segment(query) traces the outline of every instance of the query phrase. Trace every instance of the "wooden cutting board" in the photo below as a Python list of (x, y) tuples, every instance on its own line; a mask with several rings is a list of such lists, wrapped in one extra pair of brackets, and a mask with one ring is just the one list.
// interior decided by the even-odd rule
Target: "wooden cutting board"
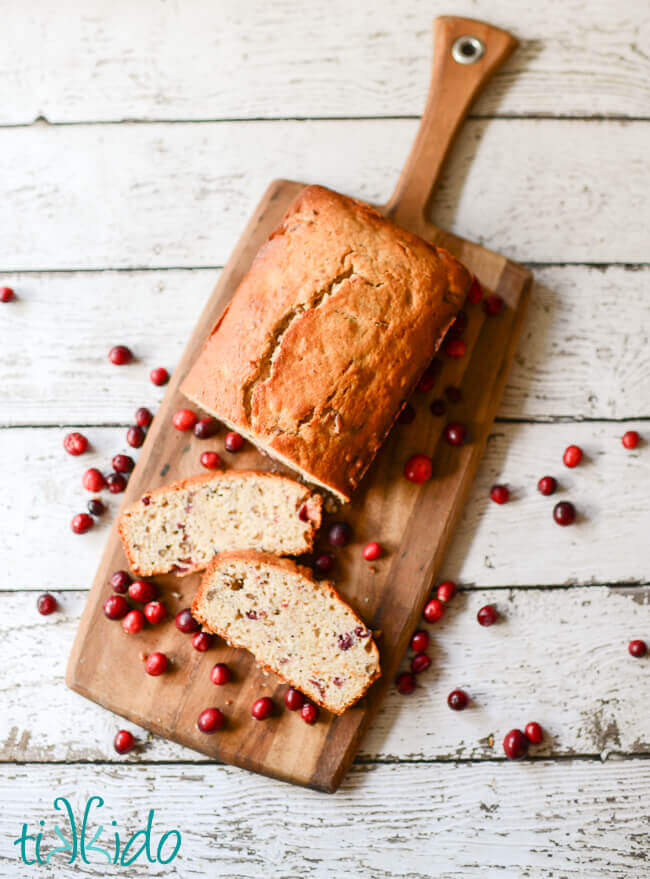
[[(354, 500), (332, 516), (350, 521), (355, 539), (346, 549), (338, 550), (334, 582), (372, 629), (378, 629), (383, 675), (362, 702), (337, 719), (323, 711), (314, 727), (283, 707), (284, 684), (257, 669), (251, 655), (218, 642), (206, 654), (193, 651), (190, 638), (175, 630), (173, 616), (191, 603), (200, 575), (180, 579), (172, 575), (155, 578), (170, 615), (167, 622), (136, 635), (125, 635), (119, 622), (107, 621), (102, 610), (111, 572), (128, 566), (114, 525), (87, 601), (68, 664), (66, 680), (70, 688), (147, 729), (227, 763), (328, 792), (336, 791), (387, 688), (391, 687), (442, 560), (482, 454), (517, 341), (531, 279), (530, 272), (495, 253), (436, 228), (427, 219), (430, 196), (453, 138), (478, 90), (517, 45), (508, 33), (473, 20), (445, 17), (434, 21), (434, 69), (426, 109), (412, 150), (392, 198), (383, 211), (409, 230), (449, 249), (477, 275), (484, 287), (504, 298), (507, 308), (497, 317), (486, 318), (480, 305), (466, 305), (468, 354), (458, 361), (440, 355), (444, 365), (433, 392), (415, 394), (416, 419), (410, 425), (396, 425)], [(210, 448), (223, 453), (223, 433), (204, 441), (172, 428), (172, 413), (188, 403), (177, 390), (213, 325), (249, 267), (252, 258), (304, 184), (278, 179), (269, 186), (231, 257), (195, 328), (148, 434), (123, 499), (126, 506), (146, 490), (201, 471), (199, 455)], [(401, 475), (405, 461), (417, 451), (434, 456), (434, 478), (424, 486), (411, 485)], [(220, 706), (228, 717), (227, 728), (213, 736), (201, 734), (195, 725), (199, 713), (208, 706)], [(241, 453), (223, 456), (231, 467), (285, 470), (247, 445)], [(462, 402), (449, 407), (447, 417), (433, 417), (428, 406), (449, 384), (462, 387)], [(162, 650), (172, 659), (171, 670), (159, 678), (146, 675), (141, 657), (154, 650)], [(462, 449), (448, 446), (440, 436), (448, 420), (465, 422), (471, 439)], [(271, 695), (277, 707), (275, 715), (262, 723), (251, 718), (251, 705), (260, 695)], [(210, 682), (210, 670), (216, 662), (227, 662), (235, 674), (232, 683), (218, 688)], [(387, 551), (384, 558), (370, 565), (362, 559), (361, 548), (370, 540), (379, 540)], [(481, 43), (461, 39), (470, 35)]]

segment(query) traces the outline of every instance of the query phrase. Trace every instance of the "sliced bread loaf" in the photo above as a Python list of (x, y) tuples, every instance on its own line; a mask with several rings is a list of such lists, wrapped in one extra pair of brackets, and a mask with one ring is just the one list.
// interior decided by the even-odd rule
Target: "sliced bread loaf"
[(224, 549), (256, 549), (284, 555), (299, 555), (312, 550), (315, 533), (320, 526), (322, 498), (300, 483), (282, 475), (254, 471), (228, 470), (219, 473), (188, 478), (147, 493), (121, 515), (118, 526), (119, 534), (132, 570), (141, 577), (171, 572), (186, 575), (205, 568), (216, 553)]
[(317, 704), (339, 715), (361, 697), (380, 674), (379, 654), (370, 630), (328, 582), (315, 580), (309, 569), (269, 554), (250, 551), (222, 552), (213, 559), (205, 573), (192, 606), (193, 615), (206, 631), (218, 634), (231, 645), (248, 649), (261, 665), (304, 693)]

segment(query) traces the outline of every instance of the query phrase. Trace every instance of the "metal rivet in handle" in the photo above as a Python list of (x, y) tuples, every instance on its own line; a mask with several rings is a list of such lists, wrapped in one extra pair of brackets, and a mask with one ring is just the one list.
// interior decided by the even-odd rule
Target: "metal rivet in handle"
[(464, 35), (455, 40), (452, 46), (451, 51), (452, 56), (456, 62), (465, 65), (473, 64), (482, 58), (485, 52), (485, 45), (482, 40), (470, 35)]

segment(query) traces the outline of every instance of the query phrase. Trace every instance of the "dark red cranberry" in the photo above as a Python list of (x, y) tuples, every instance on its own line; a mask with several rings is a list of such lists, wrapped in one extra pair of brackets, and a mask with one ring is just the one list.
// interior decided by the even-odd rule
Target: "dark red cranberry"
[(116, 734), (114, 740), (114, 750), (119, 754), (125, 754), (131, 751), (135, 743), (135, 739), (131, 732), (124, 730), (119, 730)]
[(301, 692), (291, 686), (286, 692), (284, 699), (286, 707), (291, 711), (295, 711), (301, 709), (305, 703), (305, 698)]
[(451, 404), (455, 404), (460, 402), (462, 398), (462, 393), (461, 389), (455, 386), (447, 386), (445, 389), (445, 394), (448, 400)]
[(273, 711), (273, 703), (271, 697), (262, 697), (254, 702), (251, 711), (253, 717), (257, 720), (263, 720), (269, 717)]
[(366, 561), (370, 562), (378, 560), (383, 554), (383, 547), (377, 542), (373, 541), (366, 545), (363, 550), (363, 556)]
[(424, 606), (423, 615), (426, 620), (431, 623), (435, 622), (441, 618), (444, 612), (444, 604), (438, 599), (432, 599)]
[(223, 466), (223, 462), (219, 455), (214, 451), (206, 451), (200, 455), (200, 462), (203, 467), (207, 469), (214, 470), (221, 468)]
[(308, 724), (312, 725), (317, 721), (318, 715), (318, 708), (313, 704), (309, 702), (305, 702), (301, 709), (301, 716), (302, 720)]
[[(133, 609), (128, 612), (122, 621), (122, 626), (125, 632), (132, 634), (137, 634), (142, 630), (145, 624), (145, 617), (141, 610), (137, 609)], [(112, 596), (116, 598), (120, 596)]]
[(490, 626), (497, 622), (498, 618), (498, 613), (496, 609), (493, 605), (487, 605), (480, 609), (477, 614), (477, 620), (481, 626), (486, 627)]
[(106, 510), (104, 503), (98, 498), (93, 498), (88, 502), (87, 507), (89, 513), (95, 517), (98, 517), (104, 514)]
[(111, 362), (115, 365), (124, 365), (130, 363), (133, 358), (133, 355), (131, 351), (127, 346), (119, 345), (110, 349), (108, 357)]
[(423, 454), (417, 454), (410, 457), (407, 461), (404, 467), (404, 476), (407, 480), (417, 484), (424, 484), (431, 478), (432, 472), (432, 463), (431, 458)]
[(404, 695), (412, 693), (416, 687), (416, 680), (414, 675), (409, 672), (401, 672), (396, 679), (396, 687), (399, 693)]
[(80, 455), (86, 451), (88, 447), (88, 440), (84, 435), (78, 432), (73, 432), (66, 435), (63, 442), (64, 448), (67, 453), (74, 456)]
[(92, 517), (86, 513), (81, 513), (76, 515), (75, 515), (71, 521), (71, 528), (74, 533), (79, 534), (83, 534), (92, 528), (94, 523)]
[(231, 453), (236, 453), (243, 447), (244, 439), (239, 433), (233, 432), (228, 432), (224, 439), (224, 445), (227, 451)]
[(42, 615), (48, 615), (56, 611), (58, 606), (56, 598), (49, 593), (44, 593), (37, 598), (37, 610)]
[(117, 594), (110, 595), (104, 602), (103, 607), (104, 614), (107, 618), (113, 620), (123, 619), (129, 610), (129, 607), (123, 595)]
[(192, 429), (195, 425), (197, 421), (197, 416), (192, 410), (185, 408), (179, 410), (173, 415), (172, 422), (175, 428), (180, 431), (187, 431)]
[(447, 332), (450, 337), (459, 337), (463, 335), (467, 328), (468, 324), (468, 318), (466, 313), (462, 310), (457, 313), (455, 320)]
[(467, 434), (467, 429), (462, 423), (451, 423), (446, 426), (444, 433), (445, 440), (452, 446), (461, 446), (466, 442)]
[(226, 685), (231, 679), (231, 673), (229, 667), (224, 663), (216, 663), (211, 671), (211, 680), (214, 685)]
[(4, 286), (0, 288), (0, 302), (7, 303), (13, 300), (15, 296), (14, 290), (9, 287)]
[(119, 473), (128, 473), (132, 471), (134, 467), (134, 461), (130, 456), (122, 454), (117, 454), (112, 459), (112, 466), (114, 470)]
[(483, 303), (483, 308), (487, 316), (494, 316), (500, 314), (504, 307), (504, 301), (499, 295), (491, 295), (486, 297)]
[(214, 418), (206, 417), (197, 421), (194, 427), (194, 433), (197, 438), (202, 439), (206, 439), (211, 437), (217, 433), (218, 429), (218, 423)]
[(144, 431), (141, 427), (136, 425), (128, 428), (126, 438), (127, 443), (134, 448), (138, 448), (142, 446), (145, 436)]
[(110, 493), (120, 493), (125, 490), (127, 482), (123, 474), (112, 472), (106, 478), (106, 484)]
[(149, 409), (145, 407), (141, 407), (136, 410), (135, 417), (136, 425), (140, 427), (145, 428), (149, 426), (153, 420), (153, 416)]
[(432, 401), (429, 408), (432, 414), (437, 417), (443, 416), (446, 412), (447, 407), (445, 401), (441, 399), (436, 399)]
[(189, 634), (197, 631), (199, 627), (198, 624), (193, 617), (190, 608), (185, 608), (177, 613), (175, 620), (175, 624), (178, 629), (185, 634)]
[(642, 639), (636, 639), (629, 642), (628, 649), (630, 655), (636, 658), (641, 658), (646, 655), (647, 651), (647, 645)]
[(467, 346), (464, 340), (457, 338), (450, 338), (445, 346), (445, 351), (448, 356), (455, 359), (461, 358), (466, 354)]
[(320, 574), (325, 574), (330, 572), (334, 566), (335, 560), (333, 556), (329, 553), (322, 553), (314, 560), (314, 569)]
[(214, 707), (205, 709), (201, 712), (197, 720), (197, 726), (200, 731), (206, 734), (211, 734), (223, 728), (225, 724), (226, 720), (225, 716), (220, 709)]
[(168, 667), (168, 658), (163, 652), (155, 652), (148, 655), (145, 662), (145, 669), (146, 673), (152, 676), (158, 676), (164, 673)]
[(411, 658), (411, 670), (414, 674), (418, 674), (424, 671), (430, 667), (431, 663), (430, 657), (425, 652), (420, 652)]
[(500, 505), (502, 505), (508, 502), (510, 495), (508, 487), (506, 485), (496, 484), (492, 486), (490, 493), (490, 497), (492, 501)]
[(427, 632), (423, 630), (419, 630), (413, 634), (410, 644), (411, 649), (418, 653), (425, 651), (429, 645), (429, 636)]
[(525, 728), (525, 735), (529, 742), (535, 745), (540, 744), (543, 740), (544, 736), (542, 728), (540, 724), (536, 722), (529, 722)]
[(150, 371), (150, 379), (153, 384), (159, 386), (165, 385), (169, 379), (169, 374), (167, 370), (161, 366)]
[(557, 488), (557, 482), (555, 478), (550, 476), (544, 476), (538, 481), (537, 488), (540, 493), (545, 496), (553, 495)]
[(212, 645), (213, 640), (212, 635), (206, 632), (198, 632), (192, 636), (192, 647), (199, 652), (206, 652)]
[(139, 579), (133, 582), (128, 588), (129, 597), (134, 601), (141, 603), (153, 601), (157, 595), (157, 591), (155, 586), (147, 581)]
[(416, 417), (416, 413), (414, 407), (410, 403), (406, 403), (403, 407), (399, 414), (397, 418), (398, 423), (403, 425), (407, 425), (412, 423)]
[(459, 711), (463, 710), (467, 707), (469, 699), (466, 692), (460, 689), (456, 689), (449, 694), (447, 701), (448, 705), (452, 710)]
[(481, 285), (477, 278), (474, 278), (472, 282), (471, 286), (467, 295), (467, 301), (470, 303), (475, 304), (482, 300), (483, 294), (482, 286)]
[(152, 600), (145, 604), (143, 611), (145, 617), (148, 622), (153, 625), (156, 625), (160, 623), (166, 618), (167, 612), (164, 604), (157, 600)]
[(575, 445), (571, 445), (566, 448), (563, 457), (563, 461), (566, 467), (573, 468), (578, 466), (582, 459), (583, 455), (581, 448)]
[(344, 547), (350, 542), (352, 535), (351, 528), (347, 522), (336, 522), (331, 525), (328, 531), (328, 540), (330, 544), (339, 547)]
[(573, 524), (576, 518), (576, 511), (574, 506), (571, 502), (563, 501), (556, 504), (553, 510), (553, 517), (556, 523), (562, 526), (567, 526)]
[(631, 450), (636, 448), (640, 440), (640, 434), (636, 431), (627, 431), (623, 436), (621, 440), (622, 444), (626, 449)]
[(118, 570), (112, 574), (109, 580), (109, 583), (113, 590), (118, 593), (126, 593), (132, 581), (132, 579), (128, 573), (123, 570)]
[(456, 592), (456, 584), (451, 581), (446, 581), (438, 586), (437, 595), (438, 600), (442, 602), (449, 602)]
[(106, 482), (104, 477), (98, 469), (94, 468), (90, 468), (84, 472), (82, 478), (82, 484), (85, 489), (93, 493), (99, 492), (106, 487)]
[(503, 741), (503, 748), (507, 757), (512, 760), (521, 758), (527, 753), (528, 747), (528, 740), (522, 731), (518, 729), (513, 729), (507, 733)]
[(436, 373), (429, 368), (428, 368), (421, 377), (416, 387), (417, 392), (427, 393), (434, 387), (436, 379)]

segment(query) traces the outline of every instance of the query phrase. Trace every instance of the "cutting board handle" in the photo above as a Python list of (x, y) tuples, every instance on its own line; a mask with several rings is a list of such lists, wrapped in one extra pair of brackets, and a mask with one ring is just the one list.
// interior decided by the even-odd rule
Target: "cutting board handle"
[(491, 76), (503, 63), (519, 44), (510, 33), (478, 20), (448, 16), (435, 18), (433, 25), (433, 71), (426, 104), (415, 140), (394, 192), (386, 208), (386, 213), (398, 223), (402, 220), (408, 225), (416, 218), (427, 219), (433, 191), (451, 144), (475, 97)]

